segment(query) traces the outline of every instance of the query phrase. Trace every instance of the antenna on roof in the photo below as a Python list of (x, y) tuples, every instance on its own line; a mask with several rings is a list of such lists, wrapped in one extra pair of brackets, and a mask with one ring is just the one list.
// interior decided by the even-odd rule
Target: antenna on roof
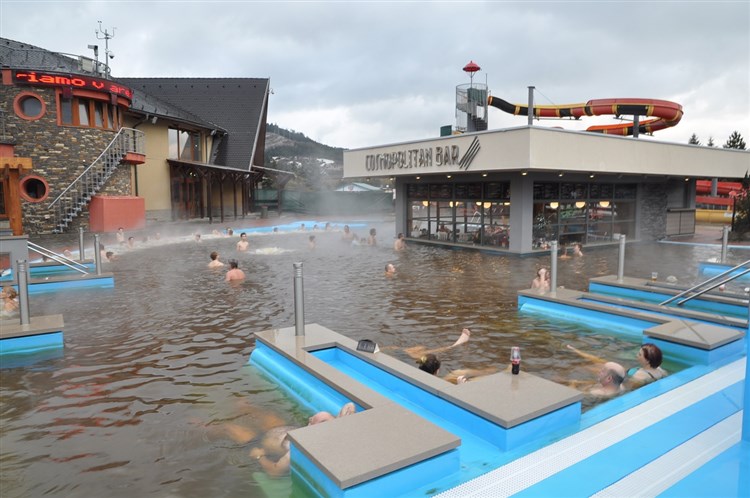
[[(101, 39), (105, 40), (105, 77), (109, 79), (110, 75), (109, 60), (114, 58), (114, 53), (109, 50), (108, 45), (108, 41), (115, 37), (115, 27), (112, 27), (112, 33), (110, 34), (106, 29), (102, 29), (102, 21), (98, 21), (99, 29), (95, 31), (97, 39)], [(98, 73), (98, 67), (97, 70)]]

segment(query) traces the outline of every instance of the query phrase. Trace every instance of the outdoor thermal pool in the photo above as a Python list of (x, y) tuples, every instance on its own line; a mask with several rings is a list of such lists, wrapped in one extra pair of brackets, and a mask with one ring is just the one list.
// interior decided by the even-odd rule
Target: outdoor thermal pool
[[(351, 247), (335, 232), (317, 232), (317, 249), (308, 250), (308, 232), (250, 235), (251, 252), (236, 254), (236, 238), (212, 238), (207, 224), (200, 244), (184, 236), (178, 244), (163, 239), (157, 246), (120, 251), (120, 258), (104, 268), (115, 273), (115, 289), (77, 290), (31, 296), (31, 315), (65, 314), (65, 345), (63, 353), (11, 368), (7, 357), (0, 373), (0, 487), (4, 498), (27, 496), (154, 496), (177, 497), (264, 496), (264, 489), (279, 496), (289, 495), (289, 478), (269, 483), (247, 455), (253, 444), (240, 445), (225, 435), (222, 424), (257, 425), (256, 409), (273, 412), (289, 425), (306, 425), (308, 415), (247, 364), (254, 343), (253, 332), (293, 325), (293, 262), (303, 260), (306, 322), (320, 324), (354, 339), (371, 338), (382, 346), (449, 345), (464, 326), (472, 330), (471, 342), (444, 355), (443, 373), (456, 368), (506, 367), (511, 346), (521, 346), (524, 370), (552, 379), (591, 378), (582, 360), (565, 349), (567, 343), (634, 367), (638, 341), (516, 312), (516, 290), (528, 287), (538, 266), (549, 266), (548, 257), (502, 256), (410, 244), (406, 253), (392, 251), (393, 224), (376, 223), (380, 247)], [(628, 245), (626, 275), (645, 278), (657, 270), (661, 279), (672, 274), (685, 284), (695, 281), (699, 261), (718, 256), (719, 248), (650, 243)], [(617, 273), (617, 246), (587, 250), (583, 258), (559, 261), (558, 285), (584, 290), (590, 277)], [(236, 257), (248, 278), (237, 287), (224, 282), (224, 271), (212, 271), (206, 267), (212, 250), (217, 250), (223, 262)], [(397, 265), (397, 277), (385, 278), (383, 269), (388, 261)], [(390, 353), (406, 362), (413, 362), (406, 354), (396, 349)], [(739, 261), (746, 255), (729, 251), (730, 262)], [(357, 235), (366, 235), (366, 228), (356, 228)]]

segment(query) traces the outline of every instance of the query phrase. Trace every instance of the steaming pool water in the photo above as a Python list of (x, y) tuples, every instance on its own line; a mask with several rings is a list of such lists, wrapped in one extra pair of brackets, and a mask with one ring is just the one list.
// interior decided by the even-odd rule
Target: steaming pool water
[[(27, 496), (164, 496), (175, 497), (264, 496), (262, 483), (253, 476), (259, 469), (247, 453), (254, 443), (239, 445), (223, 433), (222, 424), (254, 425), (258, 410), (271, 412), (290, 425), (305, 425), (309, 415), (248, 365), (256, 331), (293, 326), (293, 262), (303, 261), (306, 323), (317, 323), (354, 339), (371, 338), (380, 344), (402, 348), (421, 344), (440, 346), (452, 343), (464, 326), (472, 329), (472, 341), (443, 355), (443, 372), (458, 368), (506, 367), (511, 346), (521, 346), (524, 370), (555, 380), (592, 378), (585, 361), (565, 350), (567, 343), (634, 367), (638, 340), (614, 336), (608, 332), (516, 312), (516, 290), (528, 287), (538, 267), (548, 265), (548, 257), (504, 256), (410, 244), (404, 253), (392, 251), (393, 223), (370, 223), (354, 231), (363, 236), (370, 226), (377, 228), (380, 247), (353, 247), (342, 242), (340, 232), (316, 232), (317, 248), (308, 249), (308, 232), (251, 234), (248, 253), (236, 253), (236, 238), (204, 236), (200, 243), (185, 236), (126, 251), (104, 269), (115, 273), (115, 289), (81, 289), (31, 296), (31, 316), (62, 313), (65, 320), (65, 345), (61, 354), (26, 358), (20, 365), (3, 358), (0, 382), (0, 488), (5, 498)], [(698, 262), (716, 256), (717, 248), (644, 243), (628, 245), (626, 275), (646, 278), (654, 270), (687, 284), (696, 281)], [(558, 285), (585, 290), (589, 278), (617, 273), (617, 246), (586, 251), (584, 258), (559, 261)], [(224, 262), (235, 257), (248, 277), (239, 286), (224, 283), (224, 270), (208, 270), (209, 253), (216, 249)], [(392, 261), (399, 271), (394, 278), (385, 278), (383, 268)], [(406, 362), (414, 361), (397, 348), (389, 353)]]

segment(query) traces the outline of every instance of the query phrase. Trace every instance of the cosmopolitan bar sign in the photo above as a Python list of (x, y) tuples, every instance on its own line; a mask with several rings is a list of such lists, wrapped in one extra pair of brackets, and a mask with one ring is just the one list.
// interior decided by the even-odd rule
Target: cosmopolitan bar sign
[(78, 75), (67, 75), (29, 71), (17, 70), (13, 72), (13, 79), (15, 83), (42, 86), (55, 86), (68, 87), (105, 92), (126, 98), (132, 102), (133, 91), (129, 88), (115, 83), (109, 80)]
[(476, 136), (462, 157), (458, 145), (444, 146), (439, 146), (428, 148), (418, 148), (373, 154), (365, 156), (365, 171), (381, 171), (397, 169), (429, 168), (435, 166), (457, 166), (462, 170), (467, 170), (480, 148), (479, 140)]

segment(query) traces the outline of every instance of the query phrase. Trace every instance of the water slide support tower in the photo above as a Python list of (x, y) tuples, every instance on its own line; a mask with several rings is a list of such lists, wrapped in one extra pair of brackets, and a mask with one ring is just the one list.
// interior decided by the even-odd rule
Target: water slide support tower
[(483, 131), (488, 129), (488, 88), (486, 83), (473, 83), (474, 74), (482, 69), (479, 66), (471, 60), (462, 70), (470, 75), (470, 83), (456, 86), (456, 122), (455, 133)]

